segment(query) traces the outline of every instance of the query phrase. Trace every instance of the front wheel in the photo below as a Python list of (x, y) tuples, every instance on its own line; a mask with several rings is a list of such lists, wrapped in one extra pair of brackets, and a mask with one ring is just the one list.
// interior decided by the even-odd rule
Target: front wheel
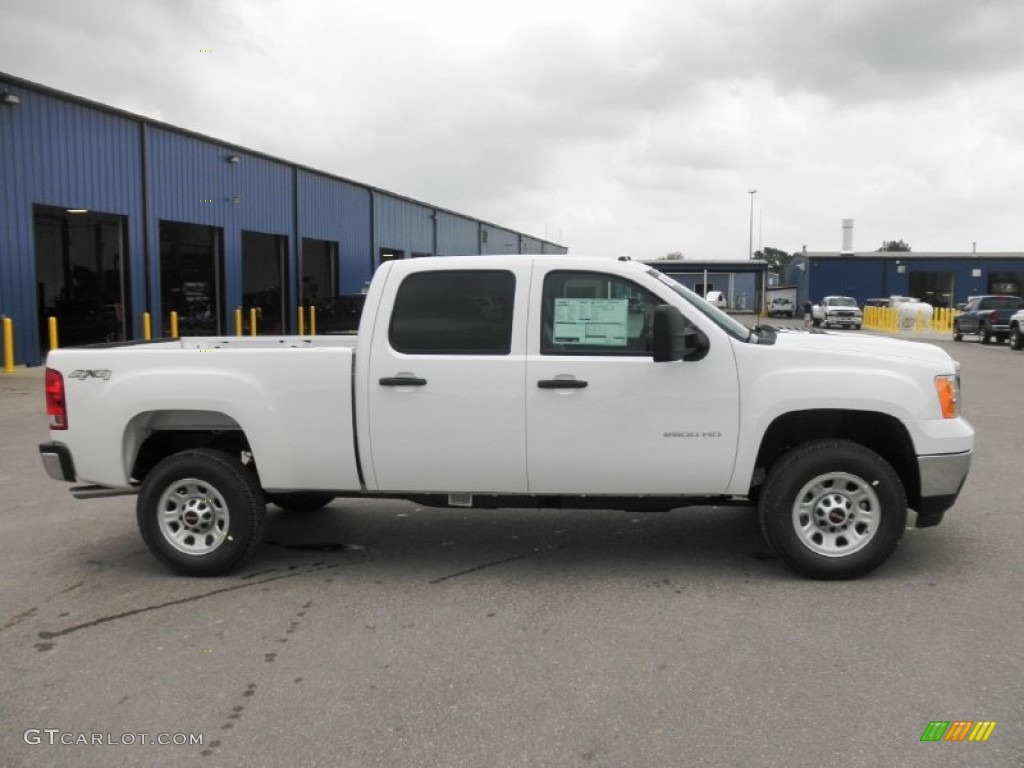
[(982, 325), (979, 332), (980, 336), (980, 343), (986, 345), (990, 344), (993, 337), (993, 335), (986, 325)]
[(1021, 332), (1019, 326), (1016, 326), (1011, 329), (1010, 338), (1010, 345), (1013, 350), (1020, 351), (1024, 348), (1024, 336)]
[(958, 323), (954, 322), (953, 327), (953, 340), (956, 342), (961, 342), (963, 339), (963, 335), (961, 331)]
[(789, 567), (801, 574), (818, 579), (849, 579), (869, 573), (887, 560), (897, 546), (906, 525), (906, 499), (904, 487), (889, 463), (879, 455), (859, 444), (843, 439), (828, 439), (809, 442), (790, 451), (778, 461), (765, 482), (759, 502), (759, 515), (763, 535), (770, 546)]
[(157, 464), (144, 480), (137, 500), (137, 521), (143, 539), (154, 556), (173, 570), (188, 576), (212, 576), (224, 574), (240, 566), (261, 542), (266, 510), (263, 494), (253, 473), (231, 454), (214, 449), (192, 449), (173, 454)]

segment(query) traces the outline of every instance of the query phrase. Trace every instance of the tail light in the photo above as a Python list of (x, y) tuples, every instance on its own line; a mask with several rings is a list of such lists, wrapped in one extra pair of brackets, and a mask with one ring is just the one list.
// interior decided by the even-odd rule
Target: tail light
[(998, 312), (996, 311), (992, 311), (989, 316), (989, 321), (994, 324), (998, 321)]
[(46, 408), (49, 421), (49, 429), (54, 430), (68, 430), (68, 421), (63, 377), (61, 373), (53, 369), (47, 368), (45, 374), (45, 384)]

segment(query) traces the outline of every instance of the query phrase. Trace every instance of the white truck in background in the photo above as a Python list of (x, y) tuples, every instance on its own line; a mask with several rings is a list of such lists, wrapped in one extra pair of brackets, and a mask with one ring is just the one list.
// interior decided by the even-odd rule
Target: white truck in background
[(689, 505), (756, 505), (766, 541), (785, 563), (803, 575), (828, 579), (858, 577), (882, 564), (896, 548), (912, 510), (917, 527), (936, 525), (953, 505), (968, 473), (975, 437), (960, 413), (958, 364), (937, 346), (889, 339), (751, 330), (655, 269), (633, 262), (558, 256), (486, 256), (392, 261), (381, 266), (372, 280), (357, 337), (194, 338), (58, 349), (47, 357), (46, 394), (52, 439), (39, 447), (45, 468), (56, 479), (88, 483), (71, 491), (80, 498), (137, 493), (137, 524), (150, 551), (170, 568), (187, 575), (217, 575), (239, 567), (260, 545), (268, 498), (286, 508), (313, 508), (339, 497), (407, 498), (432, 505), (666, 510)]

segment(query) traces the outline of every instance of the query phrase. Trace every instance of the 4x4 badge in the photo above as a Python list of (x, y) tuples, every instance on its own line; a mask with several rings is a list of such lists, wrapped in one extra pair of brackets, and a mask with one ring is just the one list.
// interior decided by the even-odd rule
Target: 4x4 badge
[(107, 369), (86, 370), (78, 369), (68, 374), (68, 377), (72, 379), (77, 379), (84, 380), (90, 378), (96, 378), (105, 380), (109, 380), (112, 372)]

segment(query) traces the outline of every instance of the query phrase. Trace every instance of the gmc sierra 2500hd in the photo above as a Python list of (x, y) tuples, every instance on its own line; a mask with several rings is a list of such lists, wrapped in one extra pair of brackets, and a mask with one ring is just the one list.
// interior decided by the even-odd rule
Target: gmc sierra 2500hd
[(341, 496), (406, 498), (433, 505), (665, 510), (688, 505), (756, 504), (764, 537), (784, 562), (803, 575), (829, 579), (857, 577), (877, 567), (893, 553), (913, 511), (917, 527), (936, 525), (957, 498), (969, 469), (974, 431), (959, 413), (959, 366), (937, 346), (875, 337), (749, 329), (660, 272), (635, 262), (571, 257), (490, 256), (419, 259), (384, 263), (372, 278), (357, 337), (192, 338), (62, 349), (49, 354), (45, 388), (52, 440), (40, 446), (44, 466), (57, 479), (90, 483), (71, 491), (82, 498), (137, 492), (137, 522), (146, 545), (166, 566), (188, 575), (217, 575), (238, 567), (260, 543), (268, 498), (285, 507), (315, 507)]

